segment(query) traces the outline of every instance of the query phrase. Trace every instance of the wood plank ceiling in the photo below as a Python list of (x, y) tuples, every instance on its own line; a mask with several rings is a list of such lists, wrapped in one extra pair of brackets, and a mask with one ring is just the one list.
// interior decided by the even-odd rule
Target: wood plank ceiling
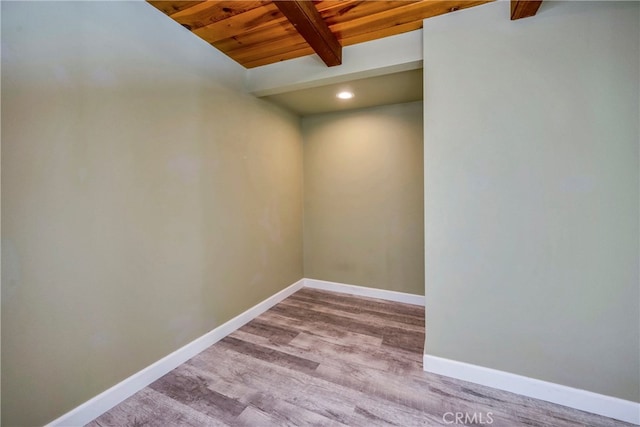
[(261, 0), (255, 1), (233, 0), (218, 1), (148, 0), (150, 4), (245, 67), (251, 68), (317, 53), (328, 66), (340, 65), (342, 47), (403, 33), (421, 28), (423, 19), (483, 4), (493, 0), (394, 0), (390, 1), (370, 0), (291, 0), (279, 1)]

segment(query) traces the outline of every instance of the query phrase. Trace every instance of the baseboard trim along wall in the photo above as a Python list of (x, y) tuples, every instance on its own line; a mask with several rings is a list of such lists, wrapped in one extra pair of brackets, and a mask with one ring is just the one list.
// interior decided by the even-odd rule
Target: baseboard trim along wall
[(502, 390), (596, 414), (638, 425), (640, 425), (640, 403), (625, 400), (588, 391), (493, 369), (425, 354), (423, 358), (423, 367), (425, 371), (466, 381)]
[(303, 287), (307, 287), (388, 300), (424, 306), (424, 297), (405, 293), (310, 279), (302, 279), (291, 285), (221, 325), (119, 383), (74, 409), (51, 422), (45, 427), (56, 427), (83, 426), (166, 374), (188, 360), (266, 311)]
[[(425, 302), (424, 296), (313, 279), (301, 279), (251, 308), (119, 383), (48, 424), (47, 427), (56, 427), (83, 426), (150, 384), (258, 316), (303, 287), (312, 288), (424, 306)], [(426, 371), (495, 388), (589, 412), (635, 424), (640, 426), (640, 404), (625, 400), (505, 372), (425, 354), (423, 358), (423, 367)]]
[(303, 286), (311, 288), (349, 294), (398, 302), (421, 306), (425, 306), (425, 297), (420, 295), (406, 293), (388, 290), (365, 287), (321, 280), (311, 279), (305, 278)]
[(291, 285), (221, 325), (126, 379), (48, 424), (47, 427), (56, 427), (83, 426), (166, 374), (261, 314), (279, 302), (283, 300), (304, 286), (304, 278)]

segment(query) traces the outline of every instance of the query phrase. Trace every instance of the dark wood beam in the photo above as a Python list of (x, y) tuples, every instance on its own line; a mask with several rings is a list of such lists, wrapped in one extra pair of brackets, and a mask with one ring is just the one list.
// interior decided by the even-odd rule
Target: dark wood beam
[(342, 47), (327, 25), (323, 20), (311, 0), (284, 0), (273, 2), (292, 24), (300, 34), (326, 64), (328, 66), (335, 66), (342, 64)]
[(511, 20), (515, 20), (529, 17), (534, 16), (537, 12), (543, 0), (511, 0)]

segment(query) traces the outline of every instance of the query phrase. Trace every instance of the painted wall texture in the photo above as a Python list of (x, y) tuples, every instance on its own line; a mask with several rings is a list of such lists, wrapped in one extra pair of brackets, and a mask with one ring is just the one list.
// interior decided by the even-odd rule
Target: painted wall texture
[(640, 4), (636, 2), (544, 2), (536, 17), (511, 22), (508, 2), (497, 2), (424, 22), (425, 132), (426, 334), (426, 353), (630, 400), (640, 402), (639, 192)]
[(423, 155), (422, 102), (379, 107), (351, 112), (336, 113), (306, 117), (302, 119), (304, 139), (304, 277), (419, 294), (424, 293)]
[(302, 278), (302, 140), (298, 118), (240, 92), (242, 69), (144, 2), (2, 2), (2, 425), (32, 426), (45, 424), (278, 291)]

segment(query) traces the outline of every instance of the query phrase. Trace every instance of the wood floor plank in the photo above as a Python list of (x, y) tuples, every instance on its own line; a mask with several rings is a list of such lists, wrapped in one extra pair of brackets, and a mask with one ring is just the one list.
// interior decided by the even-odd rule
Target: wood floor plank
[(247, 407), (236, 399), (230, 398), (222, 394), (208, 388), (206, 381), (203, 377), (190, 375), (188, 372), (179, 367), (150, 385), (150, 388), (169, 397), (174, 400), (192, 408), (206, 415), (215, 419), (219, 419), (226, 423), (231, 424), (242, 412)]
[(340, 426), (344, 427), (346, 425), (310, 412), (306, 412), (300, 408), (289, 405), (285, 402), (278, 401), (274, 399), (273, 405), (268, 406), (263, 409), (251, 406), (246, 409), (237, 419), (235, 425), (240, 426), (252, 427), (268, 425), (277, 426), (303, 426), (307, 425), (320, 426)]
[[(228, 390), (230, 384), (241, 384), (245, 389), (259, 391), (272, 396), (276, 396), (283, 401), (335, 421), (348, 425), (354, 425), (355, 421), (352, 416), (355, 401), (352, 396), (345, 397), (345, 393), (337, 393), (331, 384), (297, 372), (259, 360), (254, 361), (248, 356), (214, 346), (207, 352), (206, 357), (196, 357), (187, 363), (199, 370), (204, 375), (209, 375), (216, 379), (210, 383), (210, 387)], [(255, 404), (251, 392), (236, 397), (251, 406)]]
[(365, 322), (373, 326), (381, 328), (387, 328), (392, 327), (397, 330), (412, 330), (418, 332), (424, 332), (424, 320), (416, 321), (414, 317), (395, 316), (389, 315), (382, 316), (378, 313), (367, 310), (363, 310), (359, 313), (357, 309), (349, 310), (345, 307), (334, 304), (327, 304), (319, 305), (300, 299), (290, 298), (282, 302), (282, 307), (295, 307), (307, 310), (318, 312), (343, 319), (347, 318), (351, 321), (360, 323)]
[(308, 358), (319, 363), (334, 363), (340, 366), (345, 364), (385, 370), (393, 374), (396, 370), (391, 367), (414, 370), (421, 367), (419, 358), (414, 354), (410, 357), (398, 357), (398, 351), (381, 345), (371, 345), (365, 342), (344, 340), (340, 342), (336, 342), (330, 338), (326, 338), (318, 335), (302, 332), (284, 348), (261, 337), (256, 337), (238, 330), (233, 336), (264, 347), (285, 351), (290, 354)]
[(297, 356), (272, 348), (254, 344), (248, 341), (241, 340), (233, 336), (229, 336), (218, 342), (223, 346), (237, 352), (248, 355), (255, 358), (269, 362), (273, 364), (299, 370), (304, 372), (316, 369), (319, 363), (309, 359)]
[(355, 346), (348, 343), (341, 344), (335, 344), (327, 341), (319, 337), (304, 333), (300, 333), (295, 339), (291, 341), (290, 346), (299, 350), (300, 352), (314, 354), (318, 359), (327, 361), (338, 360), (346, 361), (350, 364), (365, 365), (379, 369), (388, 370), (391, 362), (383, 357), (383, 353), (376, 350), (375, 353), (366, 353), (361, 351)]
[(303, 288), (291, 296), (90, 423), (91, 427), (132, 426), (305, 426), (309, 425), (336, 426), (448, 426), (452, 422), (443, 418), (446, 414), (459, 412), (492, 416), (491, 427), (567, 427), (590, 426), (599, 427), (632, 426), (626, 423), (542, 401), (422, 371), (422, 358), (424, 339), (424, 307), (314, 289)]
[[(382, 321), (389, 321), (398, 322), (404, 325), (418, 326), (424, 329), (425, 322), (424, 315), (418, 316), (413, 314), (403, 313), (388, 306), (385, 306), (385, 311), (381, 310), (376, 307), (367, 307), (360, 305), (347, 304), (343, 301), (337, 302), (324, 302), (322, 306), (338, 312), (353, 314), (360, 316), (367, 315)], [(316, 302), (312, 296), (308, 297), (301, 296), (293, 294), (289, 301), (298, 301), (302, 303), (311, 304), (317, 307)]]
[(280, 344), (287, 344), (300, 333), (293, 328), (286, 326), (281, 326), (259, 319), (255, 319), (240, 328), (240, 330), (268, 338), (272, 342)]
[(124, 426), (139, 427), (172, 427), (183, 426), (187, 427), (218, 426), (228, 426), (222, 420), (208, 416), (147, 387), (142, 390), (91, 422), (87, 427), (120, 427)]
[(300, 332), (305, 332), (314, 335), (321, 336), (328, 340), (333, 342), (354, 341), (365, 343), (371, 345), (380, 345), (382, 342), (382, 336), (373, 336), (359, 333), (347, 330), (343, 327), (319, 321), (311, 321), (303, 322), (284, 316), (272, 311), (268, 311), (262, 314), (261, 318), (273, 324), (289, 327), (295, 327)]
[[(296, 354), (311, 354), (318, 353), (320, 359), (314, 357), (314, 360), (325, 360), (329, 358), (342, 362), (349, 361), (348, 356), (355, 355), (360, 358), (362, 363), (372, 366), (379, 362), (388, 361), (383, 366), (396, 372), (401, 372), (401, 368), (421, 371), (422, 361), (422, 338), (418, 339), (420, 351), (413, 350), (409, 351), (397, 347), (393, 348), (383, 345), (383, 340), (360, 334), (345, 334), (338, 338), (327, 336), (315, 328), (305, 326), (303, 331), (285, 347), (279, 346), (273, 347), (279, 349), (284, 348), (297, 350)], [(287, 318), (279, 318), (272, 321), (277, 322)], [(251, 337), (244, 337), (251, 341)], [(240, 329), (237, 333), (243, 333)]]
[(412, 352), (423, 353), (424, 347), (424, 338), (425, 340), (424, 332), (405, 331), (404, 333), (398, 333), (385, 329), (383, 332), (383, 345), (400, 349), (404, 349)]
[[(359, 319), (351, 316), (325, 312), (320, 309), (315, 309), (307, 307), (301, 307), (285, 301), (275, 306), (270, 310), (273, 312), (300, 322), (321, 322), (344, 328), (354, 332), (375, 337), (381, 337), (404, 336), (410, 336), (414, 337), (424, 333), (417, 330), (395, 326), (390, 326), (383, 323), (371, 321), (368, 317)], [(412, 341), (410, 338), (407, 342), (415, 342), (415, 337)]]
[(408, 316), (412, 316), (420, 318), (424, 318), (424, 307), (415, 305), (360, 296), (346, 294), (309, 288), (302, 288), (291, 297), (301, 297), (310, 298), (314, 301), (323, 304), (328, 302), (349, 305), (356, 307), (366, 308), (385, 313), (402, 314)]

